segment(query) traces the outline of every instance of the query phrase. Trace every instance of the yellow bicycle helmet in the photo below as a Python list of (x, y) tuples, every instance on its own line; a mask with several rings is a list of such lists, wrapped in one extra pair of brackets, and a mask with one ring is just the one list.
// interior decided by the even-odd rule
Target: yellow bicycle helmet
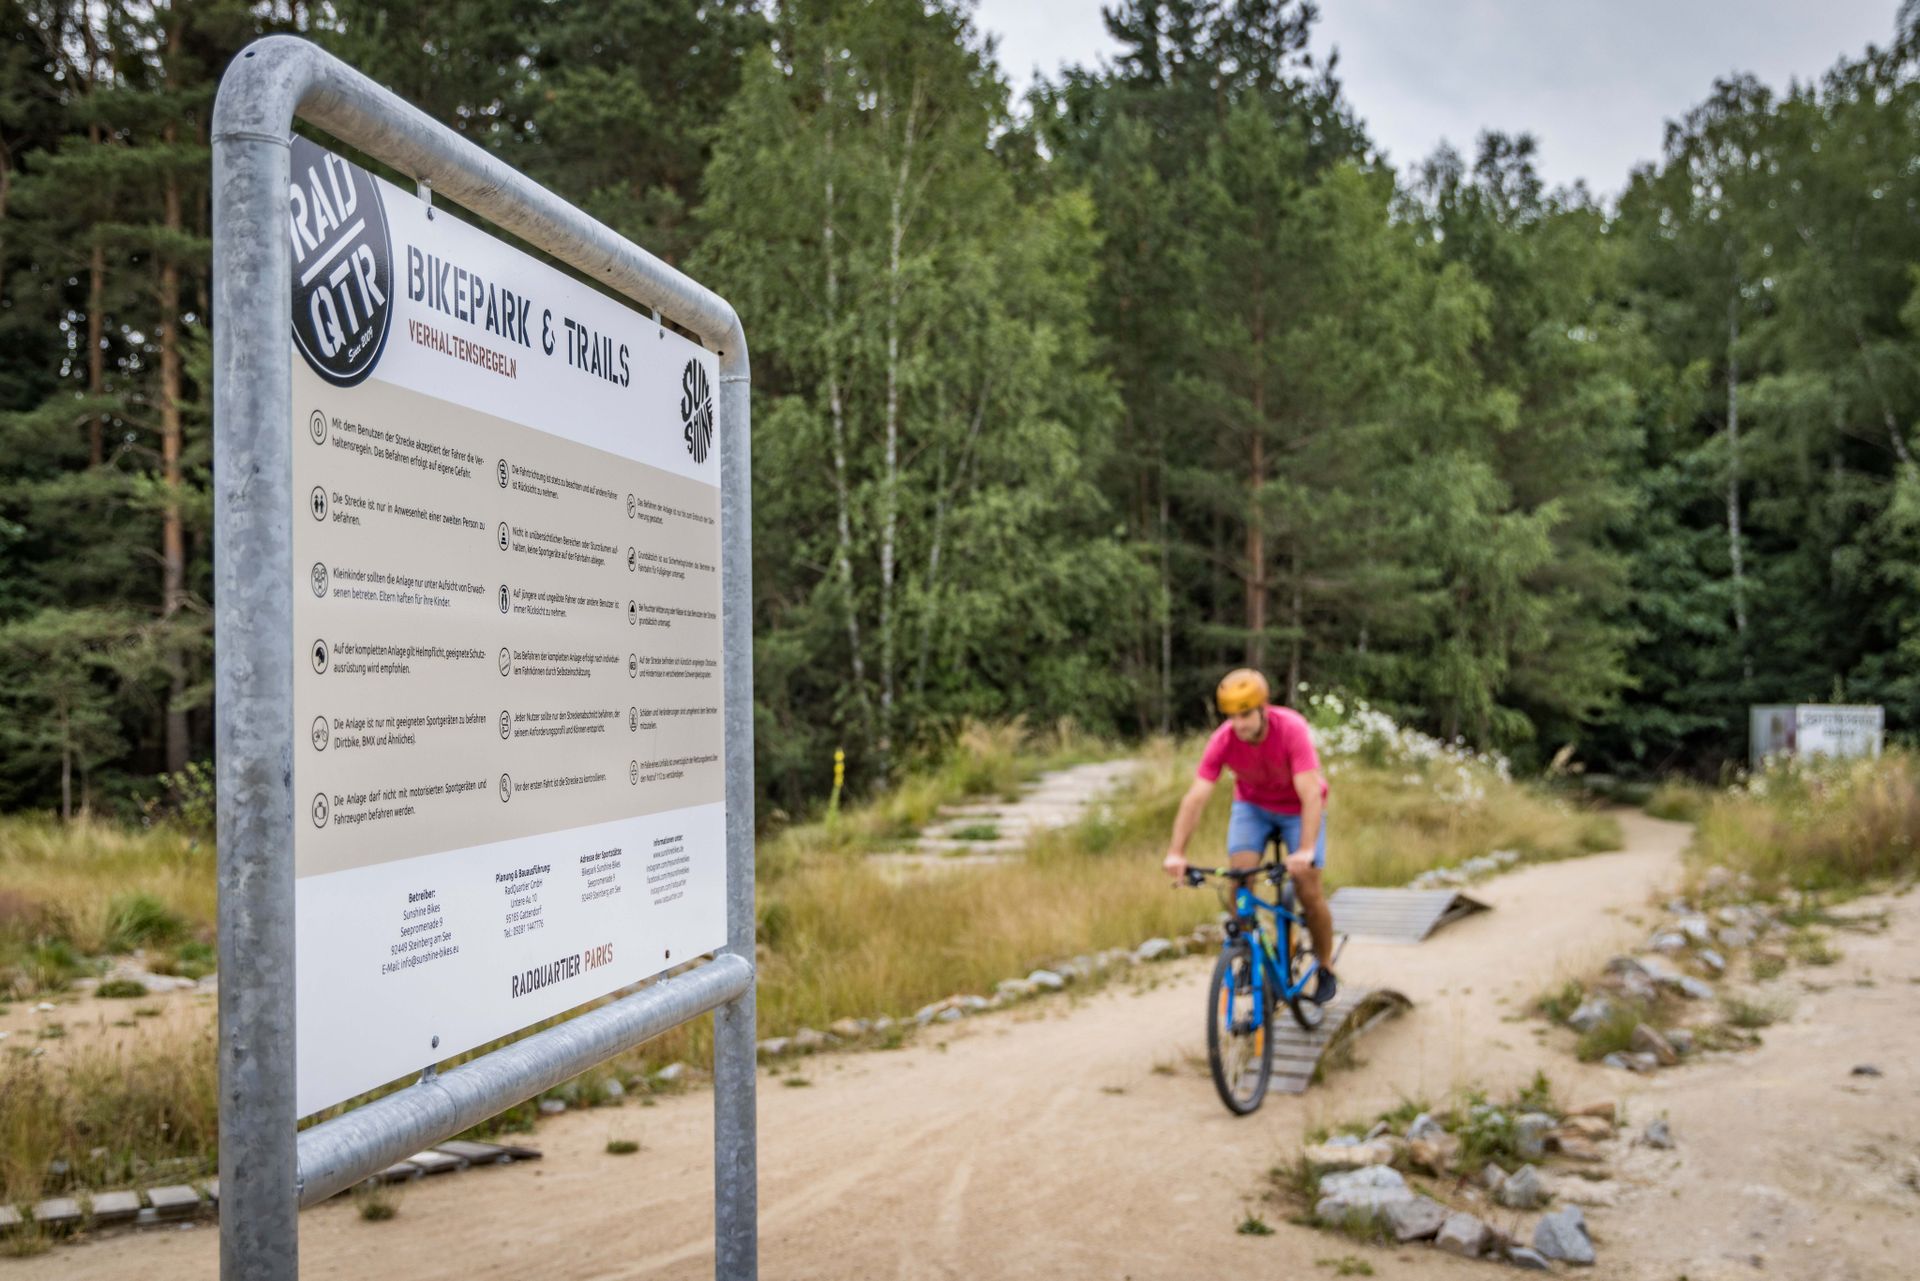
[(1270, 691), (1268, 683), (1262, 674), (1256, 670), (1244, 668), (1229, 672), (1219, 683), (1216, 693), (1216, 701), (1221, 713), (1231, 716), (1263, 707), (1270, 701)]

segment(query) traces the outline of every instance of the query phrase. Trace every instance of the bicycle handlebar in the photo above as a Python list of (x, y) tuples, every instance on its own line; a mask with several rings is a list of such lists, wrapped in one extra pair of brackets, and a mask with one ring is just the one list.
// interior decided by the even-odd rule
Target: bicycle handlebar
[(1184, 878), (1188, 886), (1198, 888), (1210, 877), (1245, 881), (1265, 872), (1276, 885), (1285, 873), (1285, 865), (1279, 862), (1264, 862), (1252, 868), (1238, 869), (1227, 867), (1208, 869), (1188, 866)]

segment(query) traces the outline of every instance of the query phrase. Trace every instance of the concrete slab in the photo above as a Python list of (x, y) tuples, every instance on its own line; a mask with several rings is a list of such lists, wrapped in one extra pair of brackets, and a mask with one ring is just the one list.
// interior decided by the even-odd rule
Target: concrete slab
[(23, 1217), (18, 1209), (11, 1205), (0, 1204), (0, 1235), (9, 1232), (21, 1226), (24, 1221)]
[(514, 1158), (506, 1148), (492, 1144), (459, 1140), (450, 1140), (437, 1145), (435, 1151), (469, 1162), (474, 1165), (511, 1163)]
[(419, 1167), (424, 1174), (431, 1175), (448, 1173), (466, 1168), (468, 1162), (460, 1158), (429, 1150), (414, 1154), (408, 1158), (406, 1163)]
[(197, 1216), (206, 1204), (194, 1188), (184, 1185), (169, 1185), (147, 1189), (147, 1199), (157, 1218), (164, 1220), (184, 1219)]
[(92, 1196), (90, 1202), (91, 1219), (96, 1226), (110, 1226), (131, 1221), (137, 1216), (142, 1206), (140, 1194), (132, 1189), (99, 1193)]
[(78, 1226), (82, 1219), (82, 1212), (78, 1202), (75, 1198), (62, 1197), (44, 1200), (32, 1206), (32, 1218), (36, 1224), (54, 1228), (65, 1228)]

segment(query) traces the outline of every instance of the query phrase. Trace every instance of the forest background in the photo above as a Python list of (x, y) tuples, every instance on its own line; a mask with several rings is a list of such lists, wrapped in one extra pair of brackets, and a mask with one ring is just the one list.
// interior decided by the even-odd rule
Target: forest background
[(1017, 111), (989, 43), (950, 0), (607, 0), (591, 5), (520, 0), (0, 0), (0, 807), (132, 814), (194, 795), (211, 749), (208, 123), (219, 72), (256, 35), (302, 33), (734, 301), (754, 345), (756, 713), (762, 817), (816, 807), (843, 746), (855, 788), (876, 787), (974, 716), (1132, 736), (1199, 726), (1221, 670), (1255, 663), (1283, 690), (1341, 688), (1435, 733), (1538, 765), (1568, 745), (1588, 769), (1643, 773), (1743, 762), (1749, 702), (1882, 702), (1896, 732), (1920, 715), (1920, 138), (1920, 38), (1908, 3), (1890, 41), (1780, 94), (1745, 76), (1715, 82), (1620, 194), (1542, 188), (1531, 137), (1492, 134), (1397, 173), (1375, 153), (1300, 0), (1121, 0), (1107, 15), (1118, 55), (1039, 85)]

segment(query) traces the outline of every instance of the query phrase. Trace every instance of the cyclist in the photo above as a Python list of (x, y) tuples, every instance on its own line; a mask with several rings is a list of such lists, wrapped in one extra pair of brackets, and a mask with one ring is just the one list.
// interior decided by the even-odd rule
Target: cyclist
[(1192, 784), (1180, 803), (1163, 867), (1177, 882), (1189, 867), (1185, 851), (1224, 766), (1234, 772), (1235, 794), (1227, 832), (1230, 865), (1243, 869), (1257, 865), (1270, 838), (1277, 835), (1288, 852), (1284, 865), (1295, 886), (1319, 962), (1318, 981), (1309, 998), (1323, 1004), (1333, 999), (1338, 988), (1328, 960), (1332, 957), (1332, 920), (1320, 873), (1325, 861), (1328, 785), (1321, 771), (1310, 728), (1304, 717), (1289, 708), (1271, 705), (1268, 683), (1258, 671), (1243, 668), (1230, 672), (1218, 685), (1215, 702), (1227, 719), (1209, 739)]

